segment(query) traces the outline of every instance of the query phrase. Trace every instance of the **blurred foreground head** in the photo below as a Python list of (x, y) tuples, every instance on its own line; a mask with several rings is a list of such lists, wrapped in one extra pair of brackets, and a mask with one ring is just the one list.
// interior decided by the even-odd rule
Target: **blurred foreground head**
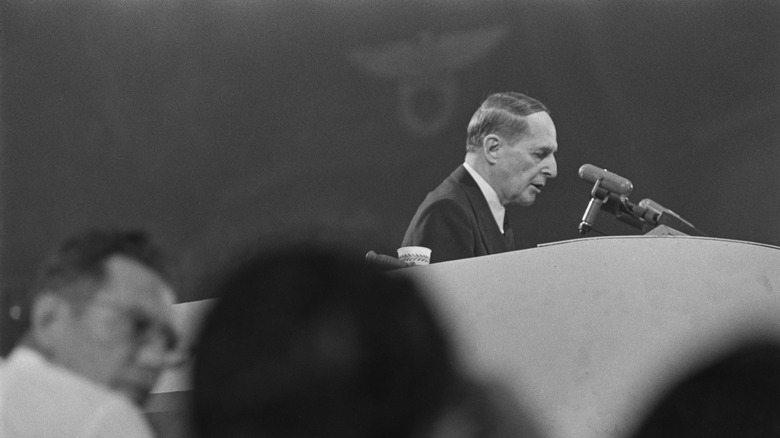
[(253, 254), (229, 269), (216, 284), (211, 295), (219, 299), (202, 326), (193, 373), (194, 398), (193, 415), (195, 429), (200, 437), (405, 437), (419, 435), (431, 427), (445, 402), (447, 388), (452, 385), (455, 373), (448, 340), (423, 296), (409, 280), (397, 275), (383, 274), (359, 261), (353, 261), (320, 249), (299, 248)]
[(173, 319), (174, 292), (169, 281), (168, 265), (160, 249), (143, 230), (111, 230), (93, 229), (67, 238), (41, 266), (32, 294), (29, 330), (21, 341), (22, 345), (36, 350), (52, 363), (103, 386), (122, 392), (139, 405), (145, 401), (161, 373), (175, 355), (177, 335)]
[(670, 386), (631, 436), (635, 438), (668, 438), (773, 437), (780, 436), (780, 342), (770, 340), (755, 340), (736, 347), (724, 355), (692, 371)]

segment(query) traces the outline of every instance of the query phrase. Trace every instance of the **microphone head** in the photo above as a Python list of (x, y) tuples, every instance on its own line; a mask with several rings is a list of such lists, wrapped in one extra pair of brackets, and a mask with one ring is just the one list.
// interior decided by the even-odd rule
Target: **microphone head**
[(659, 215), (669, 209), (667, 209), (658, 203), (648, 198), (644, 198), (637, 204), (641, 207), (646, 209), (650, 211), (654, 214)]
[(621, 196), (627, 196), (633, 191), (633, 184), (627, 179), (609, 171), (590, 164), (584, 164), (579, 169), (578, 173), (580, 178), (594, 185), (599, 180), (601, 180), (600, 187), (605, 190)]

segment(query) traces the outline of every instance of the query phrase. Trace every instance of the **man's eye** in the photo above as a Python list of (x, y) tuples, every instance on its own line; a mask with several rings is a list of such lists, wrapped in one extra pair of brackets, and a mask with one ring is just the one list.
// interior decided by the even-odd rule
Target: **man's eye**
[(133, 327), (133, 331), (134, 335), (140, 337), (145, 335), (149, 330), (152, 324), (152, 323), (149, 319), (141, 317), (134, 317), (132, 320)]
[(165, 336), (165, 341), (166, 349), (171, 352), (175, 350), (179, 347), (179, 342), (178, 337), (174, 334), (166, 331)]

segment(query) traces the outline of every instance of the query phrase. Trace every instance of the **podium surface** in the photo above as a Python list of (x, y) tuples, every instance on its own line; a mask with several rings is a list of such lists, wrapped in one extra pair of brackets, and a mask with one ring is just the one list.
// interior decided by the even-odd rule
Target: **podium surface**
[(456, 340), (459, 355), (469, 368), (502, 380), (511, 386), (551, 437), (623, 437), (639, 419), (655, 395), (693, 365), (752, 335), (780, 336), (780, 248), (746, 242), (696, 237), (637, 236), (588, 238), (550, 244), (526, 250), (405, 269), (398, 274), (410, 276), (424, 286)]
[[(511, 389), (550, 438), (624, 437), (641, 417), (658, 393), (692, 366), (720, 352), (746, 337), (765, 335), (780, 338), (780, 248), (747, 242), (700, 237), (647, 236), (597, 237), (555, 243), (525, 250), (397, 270), (389, 274), (408, 276), (424, 287), (429, 299), (453, 337), (460, 360), (473, 372), (500, 380)], [(185, 369), (163, 375), (147, 412), (166, 412), (190, 389)], [(213, 300), (176, 304), (179, 320), (190, 336)]]

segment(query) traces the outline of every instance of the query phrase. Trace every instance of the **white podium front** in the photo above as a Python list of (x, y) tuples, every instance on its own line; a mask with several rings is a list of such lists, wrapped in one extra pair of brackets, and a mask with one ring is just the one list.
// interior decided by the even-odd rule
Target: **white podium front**
[(400, 270), (398, 275), (409, 275), (425, 287), (456, 339), (459, 354), (470, 368), (505, 380), (525, 402), (552, 438), (623, 437), (655, 395), (690, 365), (715, 354), (747, 336), (768, 335), (780, 338), (780, 247), (709, 238), (638, 236), (578, 239), (520, 251)]
[[(503, 380), (516, 392), (551, 438), (623, 437), (657, 393), (694, 363), (715, 354), (747, 336), (766, 335), (780, 338), (780, 248), (752, 243), (699, 237), (650, 235), (631, 237), (606, 237), (572, 240), (515, 252), (398, 270), (390, 274), (412, 277), (427, 289), (432, 303), (451, 332), (460, 358), (470, 370)], [(173, 411), (172, 403), (185, 396), (188, 385), (185, 372), (166, 374), (159, 385), (149, 412)], [(208, 301), (176, 305), (182, 321), (191, 328), (208, 308)]]

